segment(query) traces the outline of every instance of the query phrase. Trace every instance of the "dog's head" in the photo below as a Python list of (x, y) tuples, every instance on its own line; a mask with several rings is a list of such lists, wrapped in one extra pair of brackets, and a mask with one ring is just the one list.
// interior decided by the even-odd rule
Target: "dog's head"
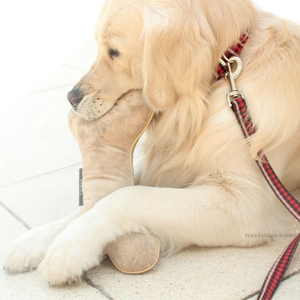
[(154, 111), (163, 111), (173, 108), (179, 101), (187, 101), (193, 98), (205, 98), (205, 91), (209, 85), (214, 70), (223, 51), (237, 39), (242, 31), (251, 24), (250, 20), (252, 5), (250, 0), (159, 0), (107, 0), (102, 9), (96, 28), (96, 38), (99, 46), (98, 55), (90, 70), (78, 83), (68, 95), (68, 99), (77, 113), (87, 120), (98, 119), (113, 107), (118, 99), (131, 90), (143, 90), (144, 99)]

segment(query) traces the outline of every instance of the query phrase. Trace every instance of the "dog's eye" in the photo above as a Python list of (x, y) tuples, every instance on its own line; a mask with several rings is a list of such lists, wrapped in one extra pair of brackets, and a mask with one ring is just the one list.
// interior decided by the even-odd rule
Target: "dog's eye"
[(111, 48), (111, 49), (108, 50), (108, 53), (111, 59), (113, 59), (120, 56), (120, 52), (116, 49)]

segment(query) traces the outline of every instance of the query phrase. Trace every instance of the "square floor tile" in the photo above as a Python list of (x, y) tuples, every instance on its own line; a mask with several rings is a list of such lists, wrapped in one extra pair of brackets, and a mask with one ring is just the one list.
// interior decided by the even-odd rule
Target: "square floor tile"
[(0, 175), (0, 187), (17, 182), (81, 162), (81, 156), (78, 146), (69, 129), (67, 120), (70, 106), (66, 99), (66, 95), (71, 87), (64, 87), (32, 95), (26, 97), (3, 118), (0, 121), (0, 141), (1, 147), (0, 166), (2, 171)]
[[(80, 284), (58, 288), (50, 288), (46, 281), (41, 276), (37, 271), (27, 273), (8, 275), (0, 268), (0, 298), (4, 300), (26, 299), (45, 300), (76, 299), (80, 300), (93, 299), (109, 299), (103, 295), (100, 292), (83, 281)], [(0, 206), (0, 224), (1, 228), (0, 233), (0, 261), (2, 265), (3, 255), (5, 251), (5, 247), (10, 239), (11, 239), (26, 231), (25, 227), (16, 220), (4, 209)]]
[(28, 226), (33, 227), (58, 220), (72, 213), (78, 208), (79, 204), (78, 196), (79, 194), (79, 168), (82, 166), (79, 164), (74, 166), (57, 171), (52, 172), (42, 176), (20, 182), (0, 189), (1, 197), (1, 201), (28, 225)]

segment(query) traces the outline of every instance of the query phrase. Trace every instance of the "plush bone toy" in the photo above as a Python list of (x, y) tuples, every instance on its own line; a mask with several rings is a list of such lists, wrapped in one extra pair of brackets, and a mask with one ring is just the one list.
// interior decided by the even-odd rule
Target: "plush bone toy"
[[(143, 102), (141, 92), (137, 91), (132, 91), (123, 96), (110, 111), (96, 121), (86, 121), (71, 110), (69, 114), (69, 126), (71, 131), (78, 143), (82, 155), (83, 175), (83, 189), (84, 211), (91, 209), (99, 200), (116, 190), (127, 186), (134, 185), (132, 161), (133, 153), (136, 143), (152, 119), (153, 114)], [(119, 238), (114, 242), (108, 245), (105, 252), (109, 256), (116, 268), (125, 273), (132, 274), (136, 274), (145, 272), (153, 268), (158, 260), (160, 248), (159, 243), (155, 237), (139, 233), (133, 233)]]

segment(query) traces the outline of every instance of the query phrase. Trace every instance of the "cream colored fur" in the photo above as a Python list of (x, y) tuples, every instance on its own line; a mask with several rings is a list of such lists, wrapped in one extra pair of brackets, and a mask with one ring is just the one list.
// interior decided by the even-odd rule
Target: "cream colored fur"
[[(164, 252), (173, 252), (193, 244), (201, 246), (228, 246), (249, 247), (263, 244), (265, 240), (245, 237), (250, 233), (278, 233), (287, 229), (289, 217), (264, 180), (254, 160), (259, 149), (263, 148), (276, 172), (288, 189), (296, 194), (300, 181), (300, 26), (259, 10), (248, 0), (107, 0), (103, 8), (97, 26), (96, 35), (99, 45), (98, 57), (91, 69), (76, 87), (85, 94), (76, 111), (87, 120), (97, 119), (107, 112), (124, 93), (136, 89), (143, 90), (144, 99), (157, 114), (148, 129), (144, 149), (144, 161), (138, 181), (140, 186), (122, 188), (103, 199), (92, 209), (68, 225), (53, 241), (49, 238), (46, 255), (39, 267), (43, 275), (51, 284), (59, 284), (78, 279), (83, 272), (98, 264), (98, 259), (109, 242), (132, 231), (150, 232), (159, 239)], [(257, 127), (257, 134), (247, 143), (225, 97), (230, 88), (228, 81), (211, 82), (218, 60), (226, 49), (238, 40), (239, 36), (249, 25), (251, 29), (251, 36), (241, 55), (244, 66), (243, 71), (237, 82), (237, 86), (245, 95), (253, 121)], [(21, 271), (27, 258), (22, 254), (38, 247), (37, 239), (29, 234), (20, 242), (16, 242), (11, 249), (18, 249), (19, 256), (10, 249), (5, 267), (14, 271)], [(108, 57), (109, 48), (117, 49), (121, 54), (117, 57)], [(35, 254), (35, 266), (39, 264), (43, 256)], [(44, 232), (44, 240), (51, 235), (51, 228)]]

